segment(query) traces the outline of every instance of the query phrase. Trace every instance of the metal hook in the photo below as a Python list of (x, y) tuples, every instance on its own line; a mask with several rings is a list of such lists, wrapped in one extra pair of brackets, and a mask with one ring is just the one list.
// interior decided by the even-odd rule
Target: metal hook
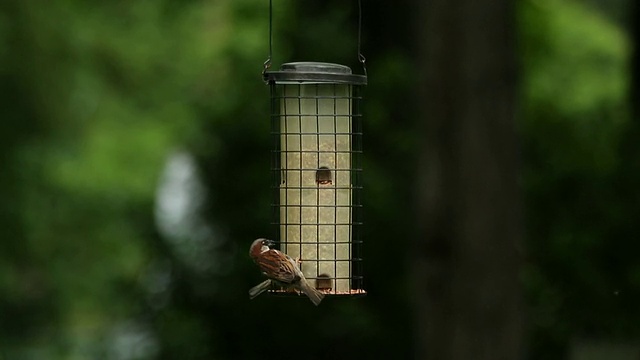
[(270, 68), (272, 60), (272, 37), (273, 39), (272, 32), (272, 0), (269, 0), (269, 52), (267, 60), (264, 62), (263, 67), (262, 76), (264, 77), (265, 72)]
[(358, 49), (358, 60), (362, 65), (365, 77), (367, 75), (367, 71), (365, 61), (366, 63), (366, 59), (364, 56), (361, 51), (361, 44), (362, 22), (362, 9), (361, 0), (358, 0), (358, 45), (357, 43)]

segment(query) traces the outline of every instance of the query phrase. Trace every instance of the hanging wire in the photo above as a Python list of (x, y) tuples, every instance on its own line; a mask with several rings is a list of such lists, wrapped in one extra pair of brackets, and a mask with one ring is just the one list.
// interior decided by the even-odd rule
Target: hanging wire
[(362, 22), (362, 9), (361, 0), (358, 0), (358, 45), (357, 43), (358, 49), (358, 59), (359, 61), (362, 65), (365, 77), (367, 75), (367, 71), (365, 61), (366, 63), (366, 59), (364, 56), (361, 51), (361, 44)]
[[(358, 0), (358, 35), (357, 44), (358, 60), (362, 65), (365, 77), (367, 74), (366, 63), (366, 59), (361, 50), (362, 19), (362, 7), (361, 0)], [(273, 32), (272, 27), (273, 17), (272, 4), (272, 0), (269, 0), (269, 52), (267, 60), (264, 62), (262, 74), (264, 78), (265, 72), (271, 67), (272, 59), (272, 52)]]
[(273, 38), (272, 31), (272, 0), (269, 0), (269, 52), (267, 60), (264, 62), (263, 67), (262, 75), (264, 76), (265, 72), (270, 68), (272, 60), (272, 36)]

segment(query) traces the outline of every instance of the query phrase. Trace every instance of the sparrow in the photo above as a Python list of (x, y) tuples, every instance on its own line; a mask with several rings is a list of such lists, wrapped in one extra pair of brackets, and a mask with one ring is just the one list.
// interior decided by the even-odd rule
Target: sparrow
[(251, 246), (249, 251), (249, 255), (262, 271), (269, 279), (257, 285), (249, 290), (250, 297), (254, 298), (269, 288), (274, 283), (286, 287), (291, 287), (304, 293), (317, 307), (324, 297), (324, 294), (314, 288), (307, 280), (298, 266), (298, 262), (288, 255), (269, 247), (274, 245), (273, 241), (267, 239), (259, 238), (254, 241)]

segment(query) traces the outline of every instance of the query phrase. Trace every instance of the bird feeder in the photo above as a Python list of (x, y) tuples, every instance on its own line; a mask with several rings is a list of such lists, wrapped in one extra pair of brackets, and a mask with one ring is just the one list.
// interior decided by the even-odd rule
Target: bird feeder
[(263, 78), (270, 85), (271, 103), (271, 132), (273, 141), (272, 158), (273, 225), (281, 250), (293, 258), (299, 258), (301, 270), (309, 281), (327, 294), (349, 296), (366, 294), (363, 288), (362, 259), (362, 119), (361, 112), (362, 88), (367, 82), (366, 75), (354, 75), (349, 67), (337, 64), (313, 62), (284, 63), (278, 71), (264, 71)]

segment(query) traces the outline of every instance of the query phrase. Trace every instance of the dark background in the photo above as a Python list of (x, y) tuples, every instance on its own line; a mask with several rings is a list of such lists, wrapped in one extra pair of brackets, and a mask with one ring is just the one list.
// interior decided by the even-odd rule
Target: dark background
[[(250, 302), (246, 291), (262, 279), (246, 252), (255, 237), (275, 237), (269, 224), (269, 93), (259, 74), (268, 52), (268, 1), (249, 0), (140, 0), (136, 1), (10, 0), (0, 4), (0, 359), (256, 359), (261, 358), (362, 359), (588, 359), (581, 354), (603, 352), (602, 359), (637, 359), (640, 354), (640, 221), (640, 153), (637, 56), (639, 5), (629, 0), (520, 0), (363, 2), (362, 50), (367, 59), (369, 79), (364, 106), (365, 285), (369, 296), (355, 299), (327, 298), (317, 309), (306, 299), (262, 296)], [(274, 2), (274, 67), (289, 61), (325, 61), (345, 64), (362, 73), (357, 60), (357, 1), (278, 0)]]

